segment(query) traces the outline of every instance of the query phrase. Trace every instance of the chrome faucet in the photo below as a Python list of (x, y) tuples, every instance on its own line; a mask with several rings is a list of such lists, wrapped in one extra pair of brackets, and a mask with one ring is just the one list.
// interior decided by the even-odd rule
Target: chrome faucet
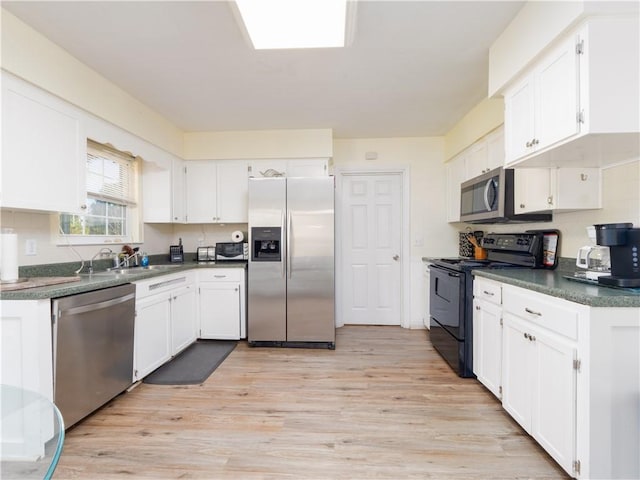
[[(114, 264), (114, 269), (121, 268), (127, 268), (133, 265), (128, 264), (131, 259), (135, 259), (139, 254), (139, 252), (134, 252), (133, 254), (126, 256), (124, 256), (115, 263)], [(133, 266), (137, 266), (137, 261), (135, 261)]]
[(103, 247), (90, 259), (89, 272), (91, 275), (93, 272), (93, 260), (97, 258), (95, 257), (101, 256), (105, 254), (109, 254), (109, 256), (113, 257), (114, 253), (111, 249), (107, 247)]

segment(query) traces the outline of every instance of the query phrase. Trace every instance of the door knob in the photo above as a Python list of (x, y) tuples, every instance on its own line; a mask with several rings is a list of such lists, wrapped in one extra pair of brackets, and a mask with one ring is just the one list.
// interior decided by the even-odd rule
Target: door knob
[(399, 254), (398, 256), (397, 254), (393, 256), (393, 260), (398, 261), (400, 257), (399, 258)]

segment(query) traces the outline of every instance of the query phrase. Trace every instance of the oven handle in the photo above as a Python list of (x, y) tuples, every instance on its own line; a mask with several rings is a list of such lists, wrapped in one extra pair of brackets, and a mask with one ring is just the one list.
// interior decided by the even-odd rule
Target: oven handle
[(430, 271), (431, 270), (437, 270), (443, 273), (445, 273), (451, 277), (455, 277), (458, 278), (462, 275), (459, 273), (457, 273), (433, 264), (429, 266)]

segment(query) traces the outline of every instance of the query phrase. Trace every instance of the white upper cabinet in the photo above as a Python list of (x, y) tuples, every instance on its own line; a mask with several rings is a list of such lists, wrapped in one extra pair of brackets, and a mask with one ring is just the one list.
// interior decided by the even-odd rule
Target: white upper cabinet
[(184, 169), (182, 160), (174, 158), (167, 167), (146, 161), (142, 164), (142, 176), (143, 222), (148, 223), (185, 223), (184, 198)]
[(65, 102), (11, 76), (3, 73), (2, 78), (2, 158), (1, 203), (3, 208), (13, 208), (39, 211), (62, 212), (82, 214), (86, 208), (86, 192), (85, 179), (87, 139), (79, 113)]
[(543, 54), (535, 64), (521, 75), (504, 91), (505, 107), (506, 166), (602, 166), (636, 158), (640, 153), (640, 88), (640, 48), (638, 40), (639, 26), (637, 16), (621, 17), (593, 17), (560, 39)]
[(249, 176), (254, 177), (287, 176), (285, 177), (307, 177), (328, 176), (328, 159), (324, 158), (309, 158), (307, 159), (280, 159), (258, 160), (253, 160), (249, 162)]
[(235, 223), (248, 223), (248, 162), (244, 161), (232, 160), (234, 161), (221, 161), (217, 162), (217, 185), (216, 190), (217, 194), (218, 222)]
[(248, 162), (239, 160), (227, 161), (188, 161), (184, 163), (186, 171), (185, 184), (186, 223), (246, 223), (248, 219)]
[(488, 172), (493, 169), (503, 166), (505, 157), (504, 136), (504, 127), (500, 126), (470, 146), (464, 153), (465, 173), (464, 180), (468, 180)]
[(460, 221), (460, 210), (461, 192), (460, 185), (465, 179), (465, 157), (464, 153), (455, 157), (447, 163), (445, 167), (446, 179), (446, 202), (447, 222), (451, 223)]
[(535, 70), (524, 78), (505, 94), (506, 159), (508, 163), (554, 144), (578, 132), (578, 82), (577, 73), (578, 57), (575, 38), (571, 37), (547, 55)]
[(515, 184), (514, 199), (514, 209), (516, 214), (520, 214), (547, 211), (571, 211), (602, 208), (601, 170), (595, 167), (587, 168), (562, 167), (564, 168), (519, 168), (514, 171)]

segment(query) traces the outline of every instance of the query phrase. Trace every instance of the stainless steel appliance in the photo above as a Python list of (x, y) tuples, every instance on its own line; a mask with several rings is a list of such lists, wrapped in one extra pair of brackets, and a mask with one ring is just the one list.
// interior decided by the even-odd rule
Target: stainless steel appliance
[(430, 339), (434, 347), (459, 376), (471, 378), (475, 377), (473, 370), (473, 279), (472, 270), (520, 267), (531, 268), (556, 268), (555, 249), (553, 253), (554, 261), (550, 262), (549, 244), (554, 243), (556, 249), (559, 242), (559, 233), (555, 230), (537, 230), (523, 233), (485, 234), (482, 240), (482, 245), (487, 251), (487, 260), (459, 258), (434, 260), (430, 266), (430, 292), (429, 296), (430, 314)]
[(611, 276), (602, 276), (598, 277), (598, 283), (605, 285), (618, 287), (635, 288), (640, 287), (640, 228), (633, 228), (633, 223), (618, 223), (614, 224), (603, 224), (595, 225), (596, 235), (596, 241), (598, 245), (609, 247), (610, 252), (611, 272)]
[(215, 261), (244, 261), (248, 260), (248, 242), (222, 242), (220, 243), (216, 243), (215, 252)]
[(198, 262), (215, 262), (215, 254), (216, 248), (213, 246), (206, 246), (204, 247), (198, 247), (196, 253), (196, 257)]
[(132, 385), (135, 302), (135, 285), (127, 284), (91, 292), (55, 299), (52, 303), (54, 373), (54, 401), (61, 412), (67, 429)]
[(248, 291), (248, 341), (250, 345), (302, 346), (335, 348), (334, 275), (334, 177), (284, 178), (249, 178), (249, 236)]
[(552, 220), (552, 213), (515, 214), (514, 203), (514, 169), (497, 168), (461, 184), (460, 218), (461, 222), (484, 224), (518, 222), (543, 222)]

